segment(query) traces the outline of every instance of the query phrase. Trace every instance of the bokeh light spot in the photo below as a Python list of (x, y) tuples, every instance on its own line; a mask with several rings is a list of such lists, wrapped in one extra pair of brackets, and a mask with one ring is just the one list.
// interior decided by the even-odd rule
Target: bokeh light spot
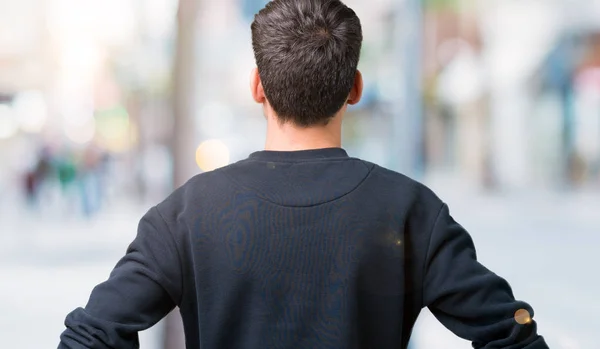
[(18, 124), (13, 112), (12, 108), (4, 104), (0, 104), (0, 139), (6, 139), (10, 138), (15, 135), (18, 131)]
[(228, 148), (221, 140), (209, 140), (200, 144), (196, 151), (196, 163), (202, 171), (212, 171), (221, 167), (228, 165), (230, 160), (230, 153)]
[(75, 143), (80, 144), (85, 144), (91, 142), (94, 138), (96, 131), (95, 122), (93, 118), (90, 118), (84, 123), (80, 125), (74, 124), (65, 124), (65, 134), (69, 140)]
[(131, 144), (134, 144), (137, 140), (137, 127), (131, 122), (127, 110), (123, 107), (119, 106), (114, 108), (104, 110), (96, 112), (96, 119), (97, 135), (100, 143), (107, 149), (114, 152), (122, 152), (128, 150)]
[(45, 125), (48, 117), (47, 105), (43, 94), (38, 91), (31, 91), (18, 94), (13, 103), (13, 107), (17, 115), (18, 121), (22, 130), (29, 133), (37, 133), (41, 132)]
[(532, 320), (529, 312), (525, 309), (520, 309), (515, 312), (515, 313), (514, 317), (516, 322), (522, 325), (524, 325), (529, 324)]

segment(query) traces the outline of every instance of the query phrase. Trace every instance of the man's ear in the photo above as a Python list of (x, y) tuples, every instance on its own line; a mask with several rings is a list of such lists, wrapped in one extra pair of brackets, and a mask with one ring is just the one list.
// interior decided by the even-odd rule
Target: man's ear
[(363, 88), (363, 81), (361, 72), (357, 70), (353, 86), (348, 99), (348, 104), (350, 105), (354, 105), (360, 102), (361, 98), (362, 98)]
[(258, 70), (258, 68), (254, 68), (251, 73), (250, 80), (250, 87), (253, 99), (257, 103), (262, 104), (266, 102), (266, 98)]

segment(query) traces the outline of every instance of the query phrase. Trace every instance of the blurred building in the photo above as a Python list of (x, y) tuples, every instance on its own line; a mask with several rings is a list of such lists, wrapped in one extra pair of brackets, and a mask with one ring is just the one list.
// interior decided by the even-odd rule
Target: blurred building
[[(474, 187), (521, 190), (530, 187), (560, 187), (576, 182), (599, 183), (594, 170), (599, 146), (590, 140), (597, 139), (596, 126), (600, 113), (590, 104), (586, 109), (587, 117), (570, 116), (571, 93), (564, 92), (578, 89), (575, 75), (582, 65), (593, 66), (598, 54), (593, 40), (598, 24), (592, 18), (600, 13), (599, 7), (591, 2), (548, 1), (528, 0), (524, 1), (431, 1), (425, 15), (425, 84), (426, 160), (430, 170), (464, 180)], [(582, 142), (586, 144), (587, 160), (583, 161), (573, 147)], [(583, 178), (581, 172), (582, 161), (589, 163), (590, 173)], [(587, 132), (578, 132), (576, 127), (585, 119), (590, 125), (578, 128)], [(586, 81), (593, 80), (587, 68)]]

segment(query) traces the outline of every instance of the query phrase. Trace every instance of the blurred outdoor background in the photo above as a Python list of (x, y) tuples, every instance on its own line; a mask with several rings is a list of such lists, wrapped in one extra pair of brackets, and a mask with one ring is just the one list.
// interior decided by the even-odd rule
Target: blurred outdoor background
[[(85, 304), (93, 286), (105, 279), (135, 234), (140, 215), (192, 175), (237, 161), (263, 146), (265, 126), (260, 107), (253, 103), (248, 90), (249, 74), (254, 65), (249, 29), (254, 13), (264, 6), (266, 0), (0, 0), (0, 335), (3, 349), (56, 347), (66, 313)], [(516, 297), (532, 303), (539, 329), (553, 349), (598, 349), (600, 319), (600, 172), (600, 0), (346, 0), (362, 20), (365, 39), (360, 67), (366, 82), (364, 100), (350, 110), (344, 130), (344, 145), (350, 154), (398, 170), (428, 184), (449, 204), (454, 217), (472, 233), (481, 262), (511, 282)], [(470, 348), (470, 344), (453, 336), (425, 310), (412, 337), (414, 349)], [(178, 349), (176, 323), (162, 323), (142, 335), (142, 349)]]

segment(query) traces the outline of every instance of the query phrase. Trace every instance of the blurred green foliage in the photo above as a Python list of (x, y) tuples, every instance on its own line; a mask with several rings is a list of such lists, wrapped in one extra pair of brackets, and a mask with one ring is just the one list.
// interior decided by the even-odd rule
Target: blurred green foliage
[(464, 6), (465, 1), (459, 0), (422, 0), (423, 5), (426, 10), (455, 10), (459, 9), (463, 4)]

